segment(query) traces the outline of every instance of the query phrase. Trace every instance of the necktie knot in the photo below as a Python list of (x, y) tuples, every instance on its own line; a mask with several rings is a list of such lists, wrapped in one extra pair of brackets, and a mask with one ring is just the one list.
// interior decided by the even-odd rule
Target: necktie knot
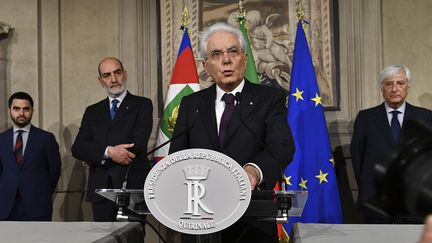
[(394, 111), (391, 111), (393, 117), (395, 117), (396, 115), (396, 118), (398, 114), (402, 113), (401, 112), (397, 110), (392, 110)]
[(118, 109), (117, 105), (119, 102), (119, 100), (115, 99), (113, 99), (112, 102), (112, 106), (110, 110), (111, 114), (111, 118), (114, 119), (115, 116)]
[(229, 93), (225, 93), (222, 97), (222, 99), (225, 103), (226, 104), (234, 104), (235, 96), (233, 94)]
[(116, 99), (113, 99), (112, 102), (113, 108), (115, 106), (117, 109), (117, 104), (120, 102)]

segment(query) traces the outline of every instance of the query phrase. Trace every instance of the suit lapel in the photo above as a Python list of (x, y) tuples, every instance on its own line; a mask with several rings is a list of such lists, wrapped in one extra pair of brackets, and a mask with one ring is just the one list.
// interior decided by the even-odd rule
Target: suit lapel
[(404, 141), (405, 137), (405, 131), (404, 127), (408, 119), (416, 118), (415, 117), (415, 115), (413, 111), (413, 106), (411, 106), (407, 101), (404, 113), (404, 115), (401, 130), (400, 141)]
[(200, 112), (203, 115), (199, 117), (201, 117), (209, 137), (214, 147), (217, 148), (219, 147), (219, 140), (217, 131), (217, 127), (215, 109), (216, 91), (216, 87), (214, 84), (213, 86), (209, 88), (206, 91), (208, 92), (203, 92), (203, 106), (201, 107), (211, 107), (208, 109), (201, 109)]
[(101, 119), (104, 123), (105, 124), (110, 124), (112, 122), (111, 118), (110, 107), (110, 103), (108, 97), (104, 100), (102, 101), (98, 107), (100, 110), (99, 114), (103, 114), (101, 118)]
[(7, 148), (6, 148), (8, 152), (7, 154), (9, 154), (9, 161), (17, 166), (16, 159), (14, 153), (14, 147), (13, 136), (14, 136), (13, 132), (13, 128), (12, 128), (8, 130), (7, 135), (6, 135), (8, 139), (7, 144)]
[(27, 165), (31, 160), (32, 152), (36, 142), (37, 142), (37, 138), (35, 138), (35, 128), (32, 126), (31, 125), (29, 132), (27, 140), (25, 147), (23, 159), (19, 166), (22, 168), (23, 167)]
[(377, 113), (378, 127), (382, 128), (384, 129), (383, 133), (385, 138), (389, 144), (394, 144), (390, 125), (388, 120), (387, 111), (386, 111), (384, 103), (382, 103), (379, 107), (378, 113)]

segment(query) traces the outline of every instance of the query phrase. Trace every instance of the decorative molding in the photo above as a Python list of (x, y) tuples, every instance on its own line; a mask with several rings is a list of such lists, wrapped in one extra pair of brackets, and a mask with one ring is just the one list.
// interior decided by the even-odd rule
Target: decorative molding
[[(0, 128), (3, 132), (8, 126), (8, 115), (6, 98), (8, 93), (7, 70), (8, 64), (7, 53), (9, 46), (11, 37), (8, 40), (9, 34), (13, 28), (8, 24), (0, 21), (0, 93), (1, 97), (5, 97), (0, 101)], [(1, 40), (5, 39), (5, 41)]]
[[(326, 112), (326, 116), (330, 135), (332, 137), (339, 137), (341, 140), (333, 140), (344, 144), (343, 138), (350, 138), (352, 133), (352, 124), (359, 110), (374, 106), (381, 102), (381, 97), (377, 80), (379, 73), (382, 68), (383, 53), (381, 15), (381, 1), (371, 0), (358, 1), (356, 0), (348, 0), (344, 1), (339, 1), (339, 29), (340, 53), (339, 57), (340, 67), (341, 105), (341, 111), (336, 111)], [(333, 143), (333, 147), (339, 145)]]

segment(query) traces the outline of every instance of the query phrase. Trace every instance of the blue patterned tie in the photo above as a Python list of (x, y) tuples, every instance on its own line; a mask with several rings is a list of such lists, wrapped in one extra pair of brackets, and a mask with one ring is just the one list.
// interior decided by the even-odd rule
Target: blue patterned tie
[(392, 112), (391, 110), (392, 116), (391, 123), (391, 127), (393, 139), (394, 144), (399, 144), (400, 134), (401, 127), (398, 118), (398, 114), (402, 112), (395, 110), (393, 110)]
[(116, 99), (115, 98), (112, 102), (112, 106), (110, 110), (111, 115), (111, 119), (113, 120), (115, 116), (117, 111), (118, 111), (117, 103), (118, 105), (119, 101)]
[(221, 145), (224, 143), (225, 135), (228, 134), (228, 127), (234, 108), (234, 102), (235, 98), (233, 94), (227, 93), (225, 93), (222, 98), (222, 99), (225, 103), (225, 108), (221, 118), (220, 124), (219, 135), (219, 140)]

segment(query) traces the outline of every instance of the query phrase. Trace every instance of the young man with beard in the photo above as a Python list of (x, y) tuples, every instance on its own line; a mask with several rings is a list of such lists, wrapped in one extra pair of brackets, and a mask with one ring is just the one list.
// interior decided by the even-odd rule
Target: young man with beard
[(78, 134), (72, 147), (73, 156), (83, 162), (83, 164), (89, 167), (89, 174), (86, 201), (91, 202), (95, 221), (116, 221), (116, 208), (114, 203), (95, 193), (95, 189), (121, 188), (128, 169), (127, 188), (134, 189), (142, 189), (151, 165), (146, 156), (148, 142), (152, 128), (152, 103), (150, 99), (133, 95), (126, 90), (127, 73), (119, 59), (112, 57), (106, 57), (99, 64), (98, 69), (99, 75), (98, 80), (102, 87), (107, 90), (108, 97), (86, 108)]
[(21, 221), (50, 221), (52, 217), (52, 195), (56, 187), (61, 171), (61, 161), (59, 151), (59, 147), (53, 134), (35, 127), (31, 123), (33, 111), (33, 100), (29, 94), (22, 92), (16, 92), (9, 98), (8, 103), (10, 116), (14, 126), (1, 134), (0, 136), (0, 220)]

